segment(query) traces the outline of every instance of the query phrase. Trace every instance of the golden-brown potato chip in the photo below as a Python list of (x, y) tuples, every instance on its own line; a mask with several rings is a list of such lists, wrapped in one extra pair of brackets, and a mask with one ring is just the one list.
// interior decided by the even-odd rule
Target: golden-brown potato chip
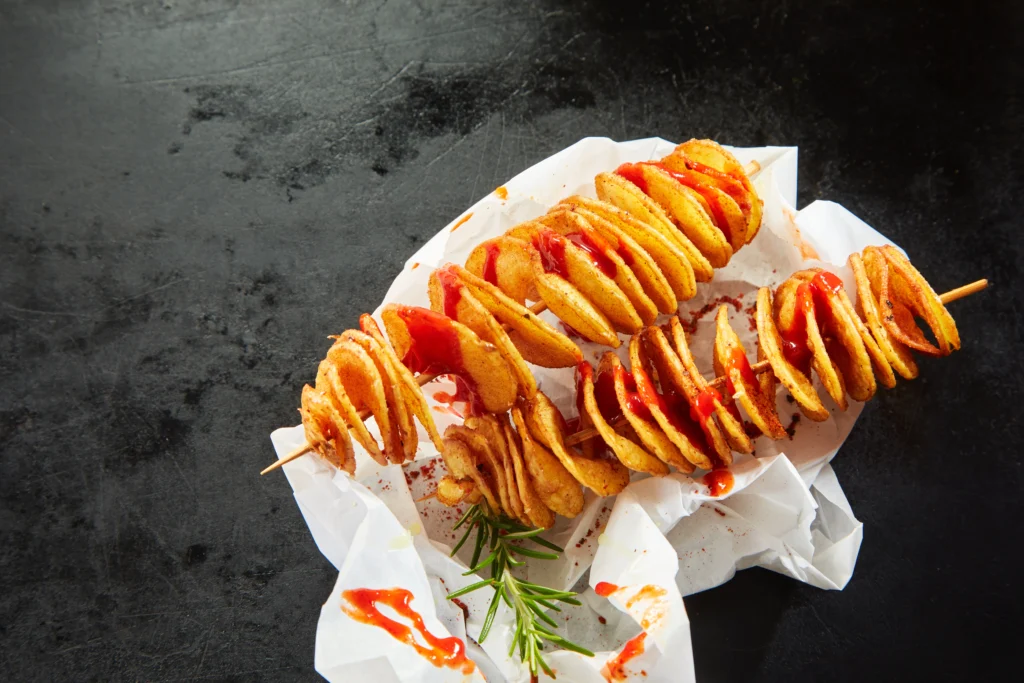
[(697, 367), (687, 342), (686, 334), (677, 315), (669, 320), (669, 327), (674, 350), (698, 392), (694, 405), (698, 415), (705, 415), (713, 410), (732, 450), (742, 453), (749, 453), (753, 451), (753, 442), (747, 433), (741, 416), (734, 403), (725, 401), (719, 392), (708, 383)]
[(411, 372), (403, 364), (371, 315), (364, 313), (360, 318), (360, 329), (377, 341), (389, 363), (394, 369), (399, 379), (397, 390), (403, 398), (406, 404), (425, 429), (436, 449), (440, 452), (441, 448), (441, 439), (423, 393)]
[(685, 254), (691, 265), (696, 281), (701, 282), (711, 281), (715, 270), (709, 261), (693, 243), (681, 232), (676, 228), (671, 219), (659, 205), (652, 200), (635, 185), (614, 173), (602, 173), (595, 177), (595, 184), (599, 198), (616, 206), (657, 231), (674, 244)]
[(699, 468), (708, 470), (713, 469), (712, 451), (701, 428), (674, 406), (670, 406), (654, 385), (649, 362), (641, 346), (642, 342), (639, 336), (635, 336), (630, 340), (629, 351), (631, 372), (637, 387), (637, 393), (666, 435), (670, 438), (686, 459)]
[(522, 304), (527, 300), (537, 301), (540, 297), (534, 285), (531, 261), (531, 251), (528, 244), (507, 236), (502, 236), (484, 242), (473, 249), (466, 263), (467, 270), (498, 288), (517, 303)]
[(449, 475), (445, 475), (438, 482), (436, 496), (439, 502), (449, 507), (453, 507), (463, 503), (474, 504), (480, 500), (481, 495), (474, 482), (470, 479), (458, 480)]
[[(389, 408), (393, 402), (388, 400), (390, 387), (385, 387), (385, 381), (373, 359), (361, 346), (350, 340), (338, 340), (333, 344), (324, 361), (336, 368), (342, 385), (356, 410), (369, 409), (380, 432), (384, 446), (383, 450), (388, 459), (394, 462), (403, 462), (404, 452), (401, 447), (401, 437), (393, 432), (398, 426), (393, 424)], [(356, 437), (360, 436), (357, 430)]]
[(535, 490), (543, 503), (554, 512), (568, 518), (573, 518), (582, 510), (584, 503), (584, 496), (579, 484), (570, 472), (552, 453), (534, 439), (527, 424), (520, 405), (516, 405), (511, 411), (516, 430), (521, 440), (523, 458)]
[(466, 425), (450, 425), (445, 432), (445, 438), (456, 439), (466, 445), (476, 462), (477, 470), (482, 468), (491, 482), (499, 500), (499, 506), (497, 510), (503, 511), (508, 515), (514, 517), (513, 507), (510, 497), (510, 483), (507, 478), (504, 464), (499, 453), (493, 450), (490, 440), (477, 430), (479, 425), (469, 421), (480, 418), (469, 418)]
[(714, 268), (724, 268), (734, 252), (725, 235), (714, 223), (712, 218), (703, 208), (704, 199), (693, 190), (676, 181), (669, 172), (651, 163), (623, 164), (615, 172), (632, 183), (664, 209), (676, 226), (700, 251)]
[[(865, 249), (865, 259), (870, 254), (882, 254), (888, 268), (877, 268), (881, 277), (879, 289), (882, 306), (889, 309), (892, 314), (883, 316), (883, 322), (892, 335), (904, 344), (927, 355), (944, 356), (960, 348), (960, 338), (954, 321), (938, 296), (923, 277), (902, 253), (890, 244), (882, 247), (869, 247)], [(915, 317), (924, 319), (936, 340), (938, 347), (927, 340), (915, 321)], [(868, 271), (870, 277), (873, 269), (869, 260)]]
[(376, 441), (366, 428), (357, 409), (348, 395), (337, 368), (330, 360), (324, 359), (319, 365), (316, 380), (316, 384), (329, 399), (335, 410), (349, 427), (356, 440), (379, 465), (387, 465), (387, 460)]
[(633, 306), (643, 325), (651, 324), (658, 315), (657, 307), (645, 292), (633, 270), (618, 252), (612, 242), (606, 239), (582, 216), (563, 207), (556, 207), (538, 220), (543, 224), (567, 238), (571, 242), (586, 252), (594, 266), (616, 284)]
[[(584, 361), (578, 368), (584, 411), (581, 415), (586, 415), (591, 423), (595, 426), (601, 437), (622, 464), (631, 470), (649, 473), (655, 475), (664, 475), (670, 473), (667, 465), (647, 452), (637, 444), (617, 433), (602, 413), (596, 397), (592, 366)], [(611, 415), (613, 420), (618, 415)], [(581, 429), (583, 424), (581, 419)]]
[(679, 145), (671, 156), (682, 155), (687, 159), (687, 168), (715, 178), (717, 187), (725, 192), (736, 201), (747, 219), (746, 243), (750, 242), (756, 235), (761, 225), (763, 203), (758, 197), (743, 167), (733, 155), (713, 141), (692, 139)]
[[(622, 233), (632, 239), (650, 256), (657, 268), (661, 270), (676, 296), (677, 302), (667, 309), (659, 307), (662, 312), (669, 313), (674, 312), (678, 307), (678, 301), (690, 300), (696, 294), (696, 278), (694, 269), (688, 257), (674, 241), (653, 227), (635, 218), (630, 214), (605, 201), (575, 195), (562, 201), (564, 205), (569, 206), (572, 210), (590, 212), (583, 215), (594, 224), (596, 217), (619, 229)], [(703, 281), (709, 281), (713, 272), (707, 263), (708, 272), (702, 273)]]
[(525, 360), (538, 366), (552, 368), (575, 366), (583, 357), (578, 345), (528, 309), (510, 298), (493, 285), (458, 266), (450, 266), (481, 304), (497, 318), (500, 323), (508, 328), (508, 335)]
[(533, 264), (537, 288), (543, 301), (556, 316), (585, 339), (615, 348), (621, 343), (612, 324), (607, 318), (589, 299), (567, 280), (559, 275), (545, 272), (540, 252), (533, 252)]
[(797, 348), (802, 341), (811, 352), (811, 365), (827, 392), (841, 410), (847, 410), (846, 392), (842, 375), (827, 347), (822, 332), (827, 320), (827, 306), (823, 305), (820, 311), (815, 301), (815, 289), (812, 284), (814, 272), (809, 269), (795, 273), (777, 288), (775, 300), (775, 315), (782, 338)]
[(860, 255), (855, 253), (850, 255), (850, 265), (856, 280), (858, 296), (857, 304), (873, 337), (889, 365), (905, 379), (915, 379), (919, 373), (918, 367), (909, 348), (892, 338), (882, 321), (878, 310), (877, 297), (878, 293), (874, 290)]
[(450, 265), (432, 272), (427, 286), (432, 309), (467, 326), (484, 341), (493, 344), (505, 359), (520, 385), (522, 395), (531, 398), (537, 389), (535, 378), (522, 356), (498, 321), (473, 295)]
[(388, 304), (382, 311), (383, 322), (396, 352), (406, 366), (415, 373), (445, 374), (457, 375), (457, 384), (467, 394), (471, 415), (486, 412), (505, 412), (514, 403), (518, 390), (518, 383), (508, 364), (494, 345), (483, 341), (469, 328), (445, 316), (424, 308)]
[(775, 375), (787, 389), (800, 407), (805, 416), (814, 421), (828, 420), (829, 414), (815, 391), (810, 379), (803, 371), (788, 360), (783, 350), (783, 341), (775, 324), (773, 303), (770, 288), (762, 287), (758, 292), (756, 316), (758, 342), (770, 364)]
[(717, 375), (726, 377), (728, 394), (742, 405), (747, 414), (762, 433), (773, 439), (781, 439), (787, 434), (779, 419), (776, 409), (774, 393), (765, 394), (750, 365), (740, 339), (729, 323), (727, 306), (723, 305), (719, 309), (716, 320), (716, 336), (714, 348), (714, 367)]
[(715, 418), (715, 404), (712, 396), (702, 395), (686, 370), (680, 358), (676, 355), (662, 329), (657, 327), (648, 327), (642, 335), (643, 348), (646, 356), (653, 362), (662, 394), (669, 408), (677, 413), (687, 413), (692, 421), (696, 422), (703, 432), (706, 443), (723, 464), (730, 464), (732, 460), (732, 449)]
[(659, 266), (656, 259), (625, 231), (610, 221), (578, 205), (563, 202), (558, 206), (583, 218), (616, 252), (632, 273), (641, 289), (654, 306), (655, 312), (674, 313), (678, 307), (678, 300), (672, 286)]
[(545, 505), (536, 492), (532, 479), (523, 461), (521, 443), (515, 431), (505, 420), (502, 426), (505, 435), (506, 445), (513, 464), (516, 482), (526, 517), (529, 523), (536, 527), (549, 528), (553, 525), (555, 520), (554, 513)]
[(563, 416), (543, 392), (538, 392), (534, 399), (525, 403), (525, 417), (532, 436), (553, 452), (566, 469), (584, 486), (602, 496), (615, 495), (629, 484), (629, 470), (617, 460), (599, 458), (589, 459), (571, 451), (564, 445), (565, 423)]
[[(881, 384), (887, 388), (895, 387), (895, 376), (891, 366), (866, 325), (857, 312), (845, 289), (840, 289), (837, 293), (838, 299), (848, 319), (856, 328), (870, 359), (876, 377)], [(848, 374), (846, 370), (841, 367), (844, 374)]]
[(663, 462), (685, 473), (694, 471), (694, 465), (686, 459), (674, 443), (662, 429), (640, 397), (632, 374), (623, 367), (618, 357), (612, 352), (605, 352), (598, 367), (597, 394), (600, 403), (608, 403), (600, 398), (607, 392), (606, 384), (610, 376), (620, 409), (635, 434), (644, 446)]
[(675, 152), (664, 158), (657, 164), (673, 175), (676, 181), (694, 190), (701, 198), (703, 207), (715, 224), (725, 235), (734, 252), (749, 242), (751, 226), (745, 213), (734, 195), (748, 206), (747, 214), (751, 213), (746, 189), (741, 182), (710, 170), (711, 175), (693, 170), (690, 166), (697, 166), (681, 152)]
[(324, 391), (318, 390), (305, 384), (302, 391), (300, 412), (307, 444), (332, 465), (352, 475), (355, 471), (355, 456), (347, 425), (332, 405)]
[(338, 338), (354, 342), (363, 348), (374, 362), (383, 381), (385, 393), (393, 426), (392, 435), (394, 439), (389, 456), (393, 462), (399, 463), (414, 459), (418, 445), (418, 437), (412, 414), (400, 391), (400, 380), (397, 371), (393, 369), (380, 344), (368, 334), (358, 330), (347, 330)]
[[(591, 253), (564, 236), (544, 225), (533, 231), (531, 243), (535, 250), (533, 264), (536, 279), (541, 279), (539, 273), (561, 277), (583, 294), (618, 331), (630, 334), (642, 328), (642, 321), (634, 306), (612, 278), (595, 265), (591, 257)], [(538, 281), (538, 290), (542, 291)]]
[(446, 431), (441, 452), (442, 458), (451, 477), (457, 480), (472, 480), (478, 493), (482, 495), (491, 509), (497, 511), (502, 509), (501, 504), (494, 490), (496, 484), (491, 475), (482, 464), (473, 449), (455, 432), (450, 434)]

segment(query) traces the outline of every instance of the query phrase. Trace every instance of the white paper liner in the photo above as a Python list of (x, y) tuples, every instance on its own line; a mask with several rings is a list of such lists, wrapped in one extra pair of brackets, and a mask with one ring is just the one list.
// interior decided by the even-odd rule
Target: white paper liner
[[(545, 651), (559, 681), (603, 682), (602, 667), (645, 624), (644, 652), (627, 663), (628, 680), (671, 683), (695, 681), (688, 620), (682, 597), (720, 585), (742, 568), (761, 566), (824, 589), (842, 589), (851, 578), (863, 533), (829, 464), (863, 409), (856, 401), (841, 413), (822, 395), (833, 416), (824, 423), (800, 421), (791, 440), (757, 439), (755, 457), (741, 456), (731, 468), (736, 481), (729, 492), (715, 499), (699, 481), (678, 473), (662, 478), (637, 477), (618, 497), (601, 499), (589, 493), (584, 511), (573, 520), (561, 519), (546, 536), (566, 549), (559, 561), (530, 561), (528, 579), (557, 588), (570, 588), (590, 569), (589, 586), (604, 582), (619, 587), (608, 599), (586, 589), (582, 606), (559, 613), (562, 634), (598, 652), (592, 659), (567, 651)], [(405, 466), (380, 467), (357, 446), (357, 474), (354, 480), (309, 454), (283, 467), (319, 550), (340, 570), (336, 586), (321, 611), (315, 652), (315, 669), (329, 681), (481, 681), (529, 681), (526, 668), (508, 654), (513, 624), (513, 613), (502, 604), (484, 646), (474, 643), (491, 595), (483, 589), (461, 597), (469, 618), (444, 595), (481, 578), (461, 576), (466, 564), (448, 556), (456, 537), (451, 529), (462, 510), (446, 508), (432, 499), (416, 503), (445, 471), (433, 446), (421, 429), (418, 460)], [(759, 286), (778, 284), (796, 270), (823, 263), (843, 278), (852, 299), (857, 293), (846, 262), (849, 254), (889, 240), (837, 204), (819, 201), (796, 213), (797, 148), (730, 148), (742, 164), (756, 159), (763, 169), (753, 181), (765, 205), (760, 234), (679, 309), (683, 320), (719, 296), (741, 297), (741, 310), (730, 309), (731, 319), (749, 354), (757, 347), (749, 316)], [(625, 162), (661, 158), (675, 145), (657, 138), (618, 143), (605, 138), (588, 138), (537, 164), (506, 183), (507, 200), (490, 193), (433, 237), (409, 260), (374, 315), (388, 302), (428, 306), (427, 283), (432, 268), (448, 262), (464, 263), (473, 246), (539, 214), (570, 194), (594, 196), (593, 177)], [(454, 635), (466, 641), (477, 668), (471, 675), (435, 666), (382, 629), (355, 621), (341, 611), (342, 590), (364, 588), (407, 588), (429, 631), (436, 636)], [(575, 414), (573, 369), (534, 369), (540, 388), (569, 416)], [(700, 319), (690, 347), (701, 370), (712, 377), (713, 311)], [(305, 442), (301, 426), (276, 430), (271, 437), (279, 459)], [(440, 381), (424, 388), (440, 430), (461, 420), (431, 398), (436, 391), (453, 389)], [(780, 388), (777, 405), (784, 425), (798, 411)], [(606, 348), (584, 343), (585, 355), (594, 362)]]

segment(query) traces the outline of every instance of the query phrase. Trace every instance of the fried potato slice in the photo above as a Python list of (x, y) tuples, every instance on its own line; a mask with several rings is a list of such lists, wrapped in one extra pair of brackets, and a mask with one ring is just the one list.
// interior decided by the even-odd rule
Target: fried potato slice
[(677, 146), (672, 156), (679, 154), (685, 156), (689, 162), (686, 167), (717, 179), (716, 186), (731, 196), (737, 203), (747, 218), (746, 243), (751, 242), (761, 227), (763, 205), (743, 167), (733, 155), (713, 141), (692, 139)]
[(640, 398), (633, 375), (623, 367), (618, 357), (613, 352), (605, 352), (598, 367), (598, 376), (597, 385), (601, 386), (609, 375), (612, 379), (613, 386), (618, 404), (629, 425), (642, 444), (660, 460), (684, 473), (692, 472), (695, 468), (658, 424), (651, 412)]
[(774, 314), (774, 306), (770, 289), (763, 286), (758, 292), (756, 315), (758, 342), (762, 349), (764, 355), (770, 363), (774, 374), (795, 399), (805, 416), (814, 421), (824, 421), (828, 419), (829, 413), (816, 393), (809, 377), (786, 358), (783, 352), (783, 341), (776, 326)]
[[(857, 306), (863, 314), (866, 324), (885, 359), (891, 368), (888, 374), (892, 376), (892, 369), (908, 380), (915, 379), (920, 372), (910, 349), (893, 338), (882, 321), (878, 307), (878, 295), (869, 279), (863, 260), (859, 254), (853, 253), (850, 257), (849, 262), (855, 278), (858, 296)], [(882, 377), (883, 385), (890, 386)], [(880, 367), (876, 363), (876, 371)]]
[(555, 518), (554, 514), (544, 503), (538, 495), (534, 487), (532, 479), (523, 460), (521, 443), (516, 432), (508, 423), (506, 418), (502, 423), (507, 449), (513, 464), (515, 480), (526, 517), (529, 523), (536, 527), (549, 528), (554, 524)]
[[(847, 318), (855, 326), (870, 360), (877, 381), (887, 388), (893, 388), (896, 381), (892, 366), (888, 362), (883, 352), (875, 340), (870, 331), (856, 310), (845, 289), (841, 289), (836, 293)], [(841, 367), (842, 371), (847, 374), (846, 370)]]
[(529, 244), (508, 236), (502, 236), (484, 242), (473, 249), (466, 263), (467, 270), (498, 288), (517, 303), (524, 304), (526, 300), (537, 301), (539, 297), (534, 281)]
[(765, 394), (750, 365), (740, 339), (729, 323), (727, 306), (723, 305), (719, 309), (716, 319), (716, 335), (714, 349), (714, 367), (717, 375), (726, 377), (728, 394), (742, 405), (747, 414), (762, 433), (776, 440), (786, 436), (786, 432), (778, 417), (774, 392)]
[(527, 424), (523, 411), (526, 403), (521, 402), (512, 408), (511, 413), (517, 433), (521, 440), (523, 458), (536, 493), (543, 503), (554, 512), (568, 518), (573, 518), (583, 509), (584, 497), (580, 484), (559, 459), (533, 437)]
[(522, 395), (530, 399), (537, 390), (536, 380), (519, 351), (497, 320), (473, 295), (450, 265), (433, 271), (428, 282), (428, 293), (432, 309), (467, 326), (484, 341), (493, 344), (505, 359), (520, 385)]
[(315, 389), (307, 384), (302, 389), (300, 412), (307, 444), (329, 463), (351, 475), (355, 474), (355, 456), (347, 425), (333, 406), (324, 391)]
[(679, 248), (689, 261), (697, 282), (706, 282), (712, 280), (714, 269), (708, 259), (683, 233), (679, 231), (662, 208), (645, 194), (637, 186), (614, 173), (602, 173), (595, 177), (595, 185), (599, 199), (612, 204), (631, 215), (637, 220), (650, 226)]
[(316, 380), (316, 386), (322, 390), (329, 399), (334, 408), (349, 427), (356, 440), (379, 465), (387, 465), (387, 459), (374, 438), (369, 432), (359, 415), (359, 411), (349, 397), (337, 368), (331, 361), (325, 358), (319, 365)]
[(645, 472), (654, 475), (664, 475), (670, 472), (666, 464), (629, 439), (616, 432), (606, 419), (601, 410), (596, 397), (592, 366), (586, 360), (578, 366), (580, 393), (582, 393), (584, 413), (597, 430), (601, 437), (622, 464), (631, 470)]
[[(634, 240), (642, 249), (648, 253), (656, 266), (662, 272), (672, 289), (677, 301), (666, 310), (659, 305), (659, 309), (664, 313), (674, 312), (678, 307), (678, 301), (690, 300), (696, 294), (696, 279), (694, 269), (689, 259), (676, 242), (655, 228), (635, 218), (630, 214), (605, 201), (575, 195), (560, 202), (575, 211), (582, 212), (592, 224), (596, 224), (595, 217), (618, 229), (622, 234)], [(709, 279), (711, 275), (710, 264), (706, 264), (710, 270), (703, 274)]]
[(775, 316), (780, 329), (784, 330), (791, 336), (796, 336), (802, 326), (804, 331), (806, 344), (811, 353), (811, 365), (827, 392), (840, 409), (845, 411), (848, 406), (843, 378), (826, 345), (822, 332), (828, 320), (828, 313), (824, 310), (819, 310), (815, 300), (815, 292), (811, 282), (815, 273), (809, 269), (795, 273), (777, 288), (775, 300)]
[[(501, 510), (501, 504), (494, 490), (495, 483), (491, 475), (482, 464), (471, 446), (455, 431), (449, 433), (450, 428), (445, 433), (441, 455), (451, 477), (456, 480), (469, 480), (473, 482), (477, 491), (487, 503), (492, 510)], [(460, 427), (459, 430), (470, 431)]]
[(529, 523), (528, 519), (525, 514), (515, 477), (514, 465), (510, 456), (502, 424), (498, 417), (493, 414), (484, 416), (467, 418), (464, 425), (483, 436), (493, 455), (495, 466), (500, 466), (503, 472), (509, 506), (506, 510), (508, 516)]
[[(369, 409), (381, 434), (384, 454), (393, 462), (403, 462), (405, 453), (401, 448), (401, 436), (394, 433), (398, 426), (392, 422), (390, 408), (394, 401), (377, 365), (366, 350), (352, 340), (337, 340), (328, 352), (325, 361), (337, 369), (341, 384), (356, 410)], [(375, 449), (366, 448), (372, 454)], [(398, 453), (394, 452), (397, 443)], [(375, 444), (371, 437), (370, 442)]]
[(535, 251), (532, 258), (537, 288), (543, 301), (556, 316), (586, 339), (598, 343), (616, 348), (621, 343), (612, 324), (602, 312), (582, 293), (566, 279), (558, 275), (545, 272), (540, 253)]
[[(540, 280), (537, 268), (538, 262), (544, 274), (563, 278), (586, 297), (618, 331), (631, 334), (640, 329), (643, 324), (636, 309), (614, 280), (602, 271), (590, 257), (591, 253), (577, 245), (574, 241), (545, 226), (533, 230), (531, 243), (535, 251), (533, 262), (535, 277)], [(542, 286), (537, 282), (539, 291)]]
[[(708, 173), (702, 173), (690, 167), (698, 165), (681, 152), (674, 152), (657, 163), (671, 173), (676, 180), (697, 192), (701, 198), (703, 207), (716, 226), (723, 232), (734, 252), (738, 250), (753, 238), (749, 233), (752, 228), (748, 221), (751, 201), (745, 188), (741, 182), (707, 168)], [(743, 201), (748, 210), (746, 214), (738, 201)]]
[[(581, 217), (609, 244), (631, 271), (641, 289), (654, 306), (655, 312), (672, 313), (678, 309), (678, 300), (672, 286), (661, 269), (656, 259), (625, 231), (612, 222), (580, 206), (563, 202), (558, 206)], [(645, 318), (645, 324), (649, 324)]]
[(623, 164), (615, 172), (630, 181), (665, 210), (676, 226), (697, 248), (714, 268), (724, 267), (732, 257), (733, 251), (724, 233), (714, 223), (710, 215), (710, 206), (706, 212), (707, 201), (692, 189), (681, 184), (668, 171), (650, 163)]
[(480, 501), (481, 495), (479, 490), (471, 479), (458, 480), (449, 475), (445, 475), (438, 482), (436, 496), (439, 502), (449, 507), (453, 507), (463, 503), (472, 504)]
[(590, 459), (571, 451), (564, 445), (565, 421), (558, 409), (543, 392), (538, 392), (534, 399), (525, 403), (525, 416), (532, 436), (553, 452), (565, 468), (584, 486), (602, 496), (615, 495), (629, 484), (629, 470), (617, 460), (598, 458)]
[(391, 446), (389, 456), (393, 462), (399, 463), (414, 459), (418, 445), (418, 438), (412, 414), (400, 391), (400, 380), (396, 371), (391, 366), (380, 344), (368, 334), (358, 330), (346, 330), (339, 338), (343, 340), (353, 341), (364, 349), (377, 367), (378, 372), (383, 380), (385, 395), (393, 425), (392, 435), (395, 440)]
[(706, 394), (702, 396), (666, 337), (663, 330), (658, 327), (648, 327), (641, 335), (645, 355), (652, 361), (663, 394), (669, 407), (677, 413), (686, 412), (691, 420), (697, 423), (703, 432), (705, 442), (723, 464), (730, 464), (732, 460), (732, 449), (715, 417), (715, 408), (712, 396)]
[(508, 336), (526, 361), (542, 367), (554, 368), (575, 366), (583, 357), (578, 345), (528, 309), (507, 296), (500, 289), (455, 264), (451, 268), (478, 300), (500, 323), (508, 328)]
[(612, 279), (633, 306), (642, 324), (651, 324), (658, 315), (657, 307), (645, 292), (633, 270), (616, 249), (612, 241), (608, 240), (582, 216), (567, 209), (557, 206), (539, 219), (541, 223), (565, 237), (585, 251), (589, 255), (592, 262), (602, 273)]
[(710, 403), (732, 450), (742, 453), (749, 453), (753, 451), (753, 443), (751, 438), (746, 432), (742, 418), (733, 402), (724, 400), (720, 393), (709, 384), (697, 367), (687, 342), (686, 334), (677, 315), (668, 322), (672, 346), (698, 393), (696, 400), (697, 405), (695, 410), (699, 414), (705, 414), (710, 411), (706, 404)]
[(389, 337), (403, 363), (413, 372), (456, 375), (469, 395), (471, 413), (492, 412), (505, 412), (514, 403), (518, 390), (518, 383), (508, 364), (494, 345), (482, 340), (470, 329), (460, 323), (428, 309), (388, 303), (382, 311), (382, 318)]
[(651, 366), (642, 347), (640, 336), (635, 336), (630, 340), (629, 355), (632, 375), (636, 384), (639, 397), (664, 432), (689, 462), (702, 469), (712, 470), (714, 464), (711, 458), (711, 450), (700, 427), (678, 411), (675, 406), (670, 406), (663, 396), (658, 392), (651, 374)]
[[(927, 355), (945, 356), (960, 348), (961, 342), (954, 320), (937, 295), (922, 275), (899, 250), (890, 245), (880, 247), (868, 247), (864, 251), (868, 264), (869, 278), (874, 270), (880, 275), (880, 299), (882, 306), (890, 309), (892, 314), (883, 317), (883, 321), (890, 333), (904, 344)], [(923, 319), (930, 329), (939, 347), (929, 342), (915, 321), (915, 317)], [(872, 267), (872, 262), (877, 260), (876, 254), (881, 254), (888, 268)]]
[(411, 372), (401, 361), (377, 324), (374, 318), (368, 313), (364, 313), (360, 318), (360, 329), (377, 341), (389, 365), (393, 368), (398, 379), (396, 390), (401, 396), (411, 412), (425, 429), (436, 449), (440, 452), (442, 444), (440, 436), (423, 393)]
[(457, 439), (467, 446), (474, 457), (478, 469), (482, 468), (493, 484), (500, 505), (497, 509), (503, 511), (511, 517), (516, 517), (510, 497), (510, 483), (506, 476), (506, 470), (500, 453), (495, 451), (489, 438), (479, 431), (480, 426), (479, 422), (471, 422), (481, 418), (468, 418), (466, 425), (450, 425), (445, 432), (445, 438)]

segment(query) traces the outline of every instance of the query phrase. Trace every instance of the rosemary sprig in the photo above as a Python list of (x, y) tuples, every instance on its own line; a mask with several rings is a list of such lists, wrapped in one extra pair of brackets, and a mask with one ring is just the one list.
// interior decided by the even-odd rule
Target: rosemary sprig
[[(454, 526), (456, 530), (466, 525), (465, 532), (451, 553), (454, 557), (476, 530), (471, 567), (464, 575), (476, 573), (489, 567), (491, 578), (479, 581), (449, 594), (447, 598), (452, 599), (487, 586), (494, 588), (494, 595), (489, 606), (478, 641), (482, 644), (488, 635), (500, 602), (504, 601), (515, 613), (515, 630), (509, 656), (518, 648), (520, 660), (527, 664), (532, 676), (537, 677), (539, 668), (554, 676), (542, 655), (545, 640), (553, 645), (592, 657), (594, 653), (552, 631), (559, 626), (544, 610), (562, 611), (555, 603), (560, 602), (573, 605), (580, 605), (573, 591), (560, 591), (515, 578), (511, 570), (526, 563), (515, 556), (549, 560), (557, 559), (562, 549), (539, 536), (543, 529), (527, 527), (502, 515), (493, 515), (484, 502), (470, 507)], [(551, 552), (521, 545), (525, 541), (530, 541)], [(489, 553), (481, 560), (485, 550)]]

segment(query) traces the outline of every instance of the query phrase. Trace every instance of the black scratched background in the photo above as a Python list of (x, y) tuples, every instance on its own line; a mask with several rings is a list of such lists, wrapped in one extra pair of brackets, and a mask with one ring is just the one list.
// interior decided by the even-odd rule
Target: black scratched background
[(800, 206), (821, 197), (840, 202), (903, 245), (939, 291), (985, 276), (995, 288), (952, 307), (965, 341), (961, 353), (923, 364), (923, 376), (874, 399), (834, 465), (866, 533), (856, 573), (843, 592), (824, 592), (761, 570), (743, 572), (725, 586), (687, 599), (700, 681), (879, 680), (971, 680), (999, 674), (1017, 658), (1021, 626), (1022, 411), (1021, 148), (1024, 19), (1019, 3), (803, 2), (376, 1), (282, 0), (215, 1), (27, 0), (0, 4), (0, 665), (6, 680), (312, 680), (315, 621), (336, 576), (307, 533), (283, 476), (256, 475), (273, 458), (268, 432), (295, 423), (298, 395), (334, 334), (373, 309), (409, 254), (463, 209), (516, 173), (582, 137), (710, 137), (734, 145), (800, 145)]

